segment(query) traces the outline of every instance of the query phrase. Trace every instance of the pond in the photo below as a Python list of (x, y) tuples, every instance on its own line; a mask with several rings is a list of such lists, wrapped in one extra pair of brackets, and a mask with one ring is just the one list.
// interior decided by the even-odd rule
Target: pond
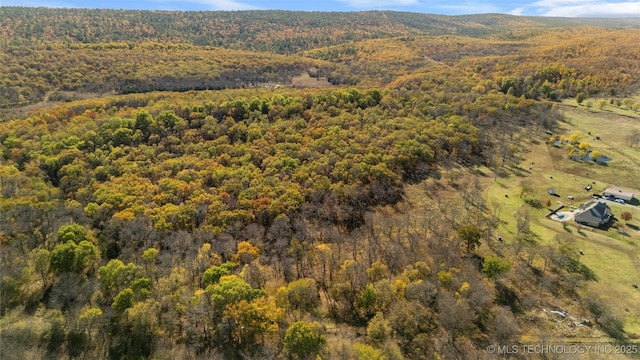
[(604, 155), (595, 160), (590, 156), (591, 154), (591, 150), (588, 150), (585, 157), (583, 158), (577, 155), (575, 156), (570, 157), (571, 160), (578, 161), (594, 161), (600, 163), (604, 163), (608, 162), (612, 160), (610, 157), (604, 156)]

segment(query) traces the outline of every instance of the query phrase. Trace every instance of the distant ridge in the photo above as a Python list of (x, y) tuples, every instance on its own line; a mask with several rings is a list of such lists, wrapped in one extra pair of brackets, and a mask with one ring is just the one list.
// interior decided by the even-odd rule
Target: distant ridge
[[(42, 42), (87, 43), (121, 42), (126, 41), (139, 42), (152, 41), (182, 43), (261, 51), (267, 51), (288, 54), (329, 45), (375, 38), (426, 35), (459, 35), (483, 38), (493, 36), (516, 29), (537, 29), (591, 25), (610, 27), (640, 27), (640, 18), (621, 19), (524, 17), (500, 14), (489, 14), (452, 16), (390, 11), (342, 12), (313, 12), (269, 10), (225, 11), (166, 11), (0, 7), (0, 27), (7, 30), (0, 32), (0, 41), (4, 44), (32, 44)], [(124, 20), (128, 25), (122, 27)]]

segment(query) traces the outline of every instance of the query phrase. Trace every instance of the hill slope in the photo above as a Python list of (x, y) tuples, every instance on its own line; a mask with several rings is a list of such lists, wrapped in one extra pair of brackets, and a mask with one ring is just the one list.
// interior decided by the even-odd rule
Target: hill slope
[(638, 18), (620, 19), (558, 18), (525, 17), (494, 14), (451, 16), (385, 11), (332, 13), (283, 11), (198, 12), (142, 11), (81, 9), (58, 9), (2, 7), (0, 11), (0, 40), (2, 44), (29, 44), (50, 42), (81, 43), (126, 42), (166, 42), (280, 53), (291, 53), (313, 48), (374, 38), (382, 38), (415, 35), (455, 35), (477, 37), (486, 37), (519, 29), (529, 30), (568, 27), (582, 25), (623, 28), (640, 26)]
[[(628, 125), (629, 143), (608, 139), (621, 124), (619, 116), (602, 126), (599, 116), (587, 116), (588, 131), (607, 128), (600, 143), (575, 142), (579, 150), (594, 146), (629, 158), (610, 167), (567, 161), (565, 150), (545, 146), (550, 134), (563, 135), (585, 112), (619, 111), (630, 124), (637, 119), (638, 101), (634, 88), (640, 81), (639, 30), (576, 25), (570, 21), (493, 15), (450, 17), (388, 12), (348, 13), (247, 12), (191, 13), (96, 10), (0, 8), (2, 59), (8, 70), (0, 74), (0, 104), (11, 109), (0, 113), (0, 330), (2, 358), (307, 358), (350, 359), (495, 358), (485, 349), (494, 345), (538, 345), (551, 338), (563, 344), (598, 342), (629, 344), (639, 337), (638, 320), (621, 321), (620, 313), (637, 317), (637, 290), (628, 285), (637, 279), (634, 237), (625, 233), (638, 223), (631, 220), (591, 237), (581, 228), (550, 222), (542, 197), (553, 175), (568, 192), (583, 172), (603, 174), (598, 183), (628, 176), (623, 170), (637, 158), (637, 139)], [(605, 282), (613, 269), (600, 263), (601, 258), (619, 258), (617, 281)], [(67, 92), (101, 92), (101, 97), (73, 101)], [(24, 114), (16, 105), (31, 104), (48, 96), (51, 101)], [(617, 302), (614, 296), (594, 296), (607, 289), (630, 297)], [(562, 112), (561, 99), (581, 110)]]
[[(502, 15), (485, 15), (453, 17), (395, 12), (319, 13), (268, 11), (230, 12), (165, 12), (63, 9), (37, 9), (2, 7), (0, 11), (0, 42), (3, 46), (3, 62), (8, 70), (0, 75), (0, 107), (24, 106), (48, 99), (63, 100), (62, 91), (121, 93), (167, 90), (174, 91), (252, 87), (270, 85), (292, 85), (292, 78), (305, 73), (325, 79), (335, 85), (386, 85), (398, 77), (432, 65), (427, 59), (438, 61), (467, 58), (467, 64), (446, 63), (469, 72), (484, 68), (483, 78), (499, 85), (507, 75), (521, 77), (513, 90), (534, 99), (541, 84), (529, 83), (525, 74), (540, 70), (540, 64), (553, 64), (563, 74), (550, 76), (550, 86), (555, 87), (559, 75), (572, 83), (581, 80), (585, 85), (562, 90), (558, 96), (574, 96), (582, 87), (586, 93), (612, 88), (622, 89), (638, 82), (636, 40), (639, 35), (636, 27), (623, 30), (582, 27), (577, 25), (606, 23), (612, 26), (634, 26), (634, 20), (612, 20), (527, 18)], [(501, 64), (521, 64), (526, 69), (495, 68), (497, 56), (502, 58)], [(308, 56), (324, 61), (309, 61)]]

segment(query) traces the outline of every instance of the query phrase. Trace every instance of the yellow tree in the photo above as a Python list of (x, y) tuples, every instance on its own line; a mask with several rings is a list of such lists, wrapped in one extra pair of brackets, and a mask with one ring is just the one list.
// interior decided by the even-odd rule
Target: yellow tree
[(277, 307), (273, 301), (266, 297), (260, 297), (250, 301), (244, 300), (228, 305), (225, 310), (223, 320), (227, 320), (231, 325), (231, 336), (232, 342), (236, 347), (245, 349), (258, 343), (264, 343), (266, 335), (278, 333), (278, 322), (282, 317), (284, 313), (283, 309)]

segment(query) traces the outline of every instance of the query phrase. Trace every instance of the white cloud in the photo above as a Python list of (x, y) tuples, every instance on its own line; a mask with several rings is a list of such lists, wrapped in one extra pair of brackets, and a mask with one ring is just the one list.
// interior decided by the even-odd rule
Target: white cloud
[(73, 7), (73, 5), (65, 2), (59, 1), (51, 1), (41, 0), (43, 1), (38, 0), (34, 1), (30, 0), (8, 0), (10, 1), (4, 0), (0, 0), (0, 6), (10, 6), (33, 7), (38, 7), (61, 8), (66, 8)]
[(591, 2), (595, 2), (592, 0), (541, 0), (534, 2), (529, 6), (546, 7), (550, 8), (552, 7), (569, 6), (579, 4), (585, 4)]
[(462, 3), (458, 4), (444, 5), (434, 6), (435, 8), (446, 10), (445, 13), (450, 14), (476, 14), (497, 13), (501, 12), (501, 9), (492, 4), (488, 3), (483, 4), (475, 2), (476, 3)]
[(535, 14), (544, 16), (559, 17), (640, 17), (640, 1), (635, 0), (629, 1), (616, 2), (604, 0), (562, 0), (558, 1), (550, 0), (541, 0), (527, 5)]
[(191, 0), (191, 1), (205, 5), (211, 6), (212, 10), (243, 10), (258, 9), (255, 6), (248, 4), (231, 0)]
[[(212, 10), (250, 10), (259, 9), (259, 7), (249, 4), (232, 0), (185, 0), (182, 2), (187, 2), (202, 5)], [(164, 3), (173, 2), (172, 0), (152, 0), (159, 3)]]
[(377, 8), (393, 6), (395, 7), (400, 6), (409, 6), (416, 5), (420, 2), (417, 0), (337, 0), (340, 2), (345, 4), (350, 7), (357, 8)]

